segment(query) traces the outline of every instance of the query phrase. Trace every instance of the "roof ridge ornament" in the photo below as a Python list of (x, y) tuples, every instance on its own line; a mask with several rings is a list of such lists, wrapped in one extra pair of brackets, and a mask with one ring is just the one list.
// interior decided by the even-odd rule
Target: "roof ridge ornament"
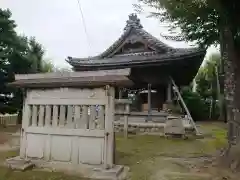
[(129, 15), (129, 19), (127, 21), (126, 27), (123, 29), (126, 30), (132, 27), (139, 28), (139, 29), (143, 28), (143, 27), (140, 22), (140, 20), (137, 16), (137, 14), (133, 13)]

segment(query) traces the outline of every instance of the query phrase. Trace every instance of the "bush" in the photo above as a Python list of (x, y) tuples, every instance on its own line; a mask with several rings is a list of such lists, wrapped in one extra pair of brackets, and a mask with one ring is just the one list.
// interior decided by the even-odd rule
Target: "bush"
[(189, 89), (188, 88), (184, 88), (182, 91), (182, 96), (185, 102), (187, 107), (189, 110), (194, 121), (198, 121), (207, 120), (209, 116), (210, 104), (204, 101), (201, 97), (197, 92), (193, 92)]

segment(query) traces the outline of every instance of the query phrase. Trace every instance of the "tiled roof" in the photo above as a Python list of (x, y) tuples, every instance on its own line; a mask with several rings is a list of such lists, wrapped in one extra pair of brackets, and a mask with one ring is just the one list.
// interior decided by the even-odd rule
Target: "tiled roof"
[(182, 50), (178, 50), (174, 52), (173, 51), (162, 54), (159, 57), (159, 54), (150, 52), (136, 53), (126, 54), (122, 55), (118, 55), (111, 58), (99, 59), (90, 59), (92, 60), (86, 59), (84, 60), (76, 58), (72, 59), (71, 64), (74, 66), (93, 66), (102, 65), (100, 66), (107, 65), (126, 65), (130, 63), (132, 64), (137, 63), (146, 63), (157, 62), (172, 61), (184, 58), (187, 58), (201, 56), (206, 52), (200, 51)]
[[(109, 48), (102, 53), (96, 56), (85, 58), (78, 58), (68, 57), (67, 62), (74, 67), (79, 66), (89, 65), (108, 64), (121, 63), (119, 64), (130, 63), (143, 62), (152, 58), (153, 61), (161, 61), (178, 59), (183, 58), (189, 56), (195, 56), (204, 54), (205, 56), (206, 51), (202, 49), (195, 48), (181, 49), (177, 49), (169, 46), (158, 39), (143, 29), (142, 24), (141, 26), (140, 21), (135, 14), (131, 14), (127, 23), (126, 27), (124, 28), (124, 32), (118, 40), (113, 43)], [(147, 45), (151, 47), (155, 51), (147, 52), (142, 52), (123, 54), (119, 54), (115, 55), (114, 52), (126, 41), (130, 34), (134, 34), (140, 37), (145, 41)]]

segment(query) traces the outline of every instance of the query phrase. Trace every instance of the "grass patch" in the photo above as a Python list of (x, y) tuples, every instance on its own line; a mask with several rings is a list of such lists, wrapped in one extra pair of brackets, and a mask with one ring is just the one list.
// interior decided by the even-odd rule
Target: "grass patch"
[[(13, 171), (10, 169), (6, 167), (1, 166), (0, 169), (0, 180), (87, 180), (86, 178), (82, 178), (75, 176), (70, 176), (63, 173), (54, 172), (38, 171), (40, 170), (27, 171), (23, 172), (19, 171)], [(0, 161), (3, 162), (7, 159), (13, 157), (14, 157), (19, 155), (19, 151), (7, 151), (5, 152), (0, 152)]]
[(3, 167), (1, 167), (0, 170), (0, 179), (3, 180), (87, 180), (87, 179), (74, 176), (69, 176), (62, 173), (51, 172), (39, 171), (28, 171), (24, 172), (16, 171), (11, 171), (10, 169)]
[[(162, 156), (177, 157), (186, 157), (207, 155), (213, 153), (218, 149), (222, 147), (226, 144), (226, 130), (223, 126), (219, 126), (215, 124), (202, 124), (201, 126), (204, 130), (209, 131), (213, 136), (205, 139), (196, 139), (198, 140), (191, 139), (187, 140), (177, 139), (166, 139), (158, 136), (144, 135), (129, 135), (129, 139), (125, 139), (122, 135), (116, 135), (116, 163), (119, 164), (125, 165), (130, 167), (130, 174), (129, 178), (132, 180), (148, 180), (157, 177), (156, 174), (159, 170), (166, 171), (172, 171), (186, 173), (188, 172), (188, 169), (180, 164), (175, 163), (168, 160), (164, 160)], [(13, 172), (4, 167), (0, 167), (0, 179), (3, 180), (73, 180), (86, 180), (86, 179), (73, 176), (69, 176), (62, 173), (39, 171)], [(11, 151), (9, 152), (0, 152), (0, 161), (10, 157), (16, 156), (19, 153), (16, 151)], [(174, 177), (169, 177), (169, 180), (198, 180), (197, 177)], [(200, 178), (199, 180), (204, 180), (204, 178)], [(162, 179), (160, 178), (155, 178), (158, 179)]]
[(159, 169), (163, 169), (167, 167), (170, 167), (175, 170), (181, 172), (186, 172), (187, 170), (179, 165), (170, 163), (172, 162), (166, 161), (162, 162), (156, 161), (156, 159), (163, 156), (176, 157), (181, 157), (200, 156), (208, 154), (216, 149), (204, 142), (197, 140), (188, 140), (174, 139), (176, 140), (167, 139), (156, 136), (149, 136), (146, 135), (142, 136), (130, 136), (127, 140), (118, 136), (117, 141), (117, 163), (126, 165), (131, 168), (131, 179), (134, 180), (149, 179), (154, 171), (158, 168)]
[(117, 136), (117, 149), (116, 158), (117, 164), (121, 164), (129, 166), (131, 172), (129, 177), (133, 180), (150, 179), (154, 171), (169, 168), (174, 170), (178, 172), (186, 172), (187, 169), (176, 164), (175, 165), (168, 161), (159, 160), (161, 161), (156, 160), (163, 156), (176, 157), (184, 157), (201, 156), (208, 155), (214, 153), (217, 149), (221, 148), (226, 145), (226, 129), (220, 124), (210, 124), (206, 123), (200, 126), (206, 129), (212, 134), (211, 138), (193, 140), (193, 139), (186, 140), (178, 139), (166, 139), (161, 137), (148, 135), (136, 136), (130, 135), (128, 139), (125, 139), (121, 136)]
[(179, 176), (173, 175), (165, 175), (165, 178), (169, 180), (209, 180), (209, 178), (208, 177), (204, 177), (192, 176), (188, 176), (190, 175), (186, 176), (182, 176), (178, 175)]
[(13, 133), (17, 132), (21, 127), (21, 125), (17, 125), (15, 126), (5, 126), (7, 127), (0, 126), (0, 132)]
[(12, 151), (6, 151), (0, 152), (0, 161), (4, 161), (9, 158), (18, 156), (19, 155), (19, 151), (14, 150)]
[(218, 123), (214, 122), (216, 123), (204, 123), (200, 125), (201, 129), (206, 132), (212, 135), (212, 138), (206, 138), (206, 145), (208, 146), (214, 150), (221, 148), (227, 145), (227, 131), (226, 124), (222, 123)]

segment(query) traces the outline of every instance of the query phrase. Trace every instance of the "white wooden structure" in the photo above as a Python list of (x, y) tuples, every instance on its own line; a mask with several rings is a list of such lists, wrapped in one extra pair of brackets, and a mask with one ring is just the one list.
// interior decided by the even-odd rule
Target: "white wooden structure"
[(66, 162), (76, 164), (102, 165), (106, 168), (112, 168), (114, 161), (114, 113), (115, 95), (114, 86), (119, 85), (127, 85), (131, 83), (125, 75), (126, 71), (122, 70), (122, 76), (118, 69), (115, 75), (113, 70), (106, 73), (95, 73), (99, 76), (94, 76), (94, 72), (89, 75), (74, 72), (74, 77), (68, 73), (59, 75), (55, 73), (45, 74), (16, 76), (16, 81), (11, 84), (15, 86), (25, 87), (27, 89), (24, 102), (20, 152), (21, 159), (41, 159), (48, 162)]

